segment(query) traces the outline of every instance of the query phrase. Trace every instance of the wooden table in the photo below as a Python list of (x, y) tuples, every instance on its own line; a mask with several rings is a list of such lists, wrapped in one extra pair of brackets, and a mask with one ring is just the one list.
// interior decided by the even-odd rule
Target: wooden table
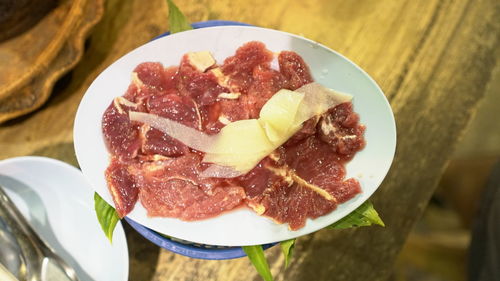
[[(390, 101), (397, 121), (398, 142), (395, 160), (385, 181), (372, 198), (387, 226), (340, 231), (324, 230), (298, 239), (294, 261), (285, 272), (279, 247), (266, 251), (273, 272), (277, 280), (384, 280), (390, 276), (392, 265), (413, 225), (423, 212), (453, 149), (483, 95), (497, 59), (496, 52), (500, 31), (500, 7), (496, 0), (456, 0), (402, 1), (382, 0), (344, 1), (338, 0), (289, 1), (178, 0), (177, 4), (192, 22), (214, 19), (234, 20), (299, 34), (324, 44), (342, 53), (366, 70), (379, 84)], [(81, 97), (91, 82), (105, 67), (124, 54), (167, 30), (167, 9), (165, 1), (108, 0), (104, 17), (93, 32), (83, 59), (72, 72), (58, 83), (49, 102), (38, 111), (0, 126), (0, 159), (25, 155), (41, 155), (56, 158), (77, 165), (73, 150), (72, 131), (74, 116)], [(249, 261), (245, 258), (227, 261), (207, 261), (190, 259), (158, 248), (126, 226), (130, 253), (130, 280), (260, 280)]]

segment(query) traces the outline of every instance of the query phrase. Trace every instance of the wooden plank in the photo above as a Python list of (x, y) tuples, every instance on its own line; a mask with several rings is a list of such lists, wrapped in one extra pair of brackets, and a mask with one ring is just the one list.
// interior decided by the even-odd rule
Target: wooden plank
[[(424, 38), (416, 45), (415, 54), (408, 57), (408, 63), (402, 74), (400, 85), (395, 88), (394, 92), (388, 91), (397, 120), (399, 141), (396, 158), (391, 171), (384, 183), (374, 197), (374, 202), (388, 225), (385, 229), (376, 228), (334, 233), (322, 231), (311, 237), (308, 247), (302, 249), (305, 258), (305, 262), (292, 268), (285, 276), (285, 280), (300, 280), (308, 277), (317, 280), (328, 280), (334, 275), (340, 280), (384, 280), (389, 274), (392, 263), (413, 224), (423, 211), (451, 152), (478, 101), (482, 96), (494, 65), (494, 51), (498, 45), (498, 10), (493, 9), (494, 5), (493, 1), (474, 2), (474, 4), (456, 2), (444, 2), (436, 8), (434, 20), (429, 21), (429, 30), (422, 33), (429, 38)], [(331, 270), (317, 270), (324, 267)], [(320, 258), (328, 255), (328, 259)]]
[[(494, 52), (498, 44), (500, 14), (498, 4), (493, 0), (389, 1), (363, 0), (356, 3), (338, 0), (290, 1), (231, 1), (188, 0), (176, 2), (192, 21), (215, 19), (235, 20), (300, 34), (329, 46), (347, 56), (373, 76), (389, 98), (395, 113), (398, 127), (398, 144), (396, 158), (390, 173), (373, 199), (388, 227), (343, 231), (321, 231), (299, 239), (294, 260), (287, 271), (283, 271), (283, 259), (277, 247), (266, 251), (273, 272), (277, 280), (383, 280), (390, 274), (392, 264), (414, 223), (419, 217), (434, 189), (446, 162), (484, 92), (497, 57)], [(36, 113), (0, 126), (0, 159), (22, 155), (39, 154), (76, 164), (72, 147), (72, 122), (80, 99), (91, 82), (103, 69), (125, 53), (167, 30), (167, 9), (164, 0), (144, 1), (130, 1), (108, 0), (104, 18), (94, 31), (85, 58), (65, 81), (58, 86), (48, 104)], [(127, 227), (131, 261), (130, 280), (260, 280), (246, 258), (229, 261), (208, 261), (189, 259), (158, 248)]]

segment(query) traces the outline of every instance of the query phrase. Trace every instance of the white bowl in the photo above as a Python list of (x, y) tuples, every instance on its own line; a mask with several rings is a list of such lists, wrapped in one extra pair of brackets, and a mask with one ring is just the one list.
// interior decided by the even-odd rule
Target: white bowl
[(0, 183), (33, 228), (58, 254), (74, 268), (80, 281), (106, 280), (127, 281), (129, 265), (127, 242), (120, 222), (116, 225), (112, 244), (105, 236), (97, 220), (94, 209), (93, 191), (88, 182), (79, 170), (61, 161), (43, 157), (18, 157), (0, 161)]
[(261, 41), (273, 52), (288, 50), (294, 51), (301, 55), (309, 66), (314, 79), (318, 82), (330, 88), (353, 95), (354, 110), (359, 113), (361, 122), (367, 126), (365, 134), (367, 145), (347, 166), (347, 177), (354, 177), (361, 183), (362, 193), (345, 203), (329, 214), (313, 220), (309, 219), (304, 227), (296, 231), (289, 230), (287, 225), (280, 225), (267, 218), (259, 216), (249, 209), (241, 208), (211, 219), (192, 222), (187, 222), (172, 218), (150, 218), (141, 204), (137, 203), (134, 209), (128, 216), (137, 222), (158, 232), (181, 239), (203, 244), (233, 246), (264, 244), (293, 238), (313, 232), (332, 224), (358, 207), (371, 196), (381, 183), (389, 169), (394, 156), (396, 141), (396, 132), (394, 119), (390, 105), (378, 85), (360, 68), (343, 56), (316, 42), (292, 34), (263, 28), (243, 26), (219, 26), (199, 29), (178, 33), (152, 41), (132, 51), (115, 62), (99, 75), (88, 89), (81, 102), (76, 117), (74, 129), (74, 141), (77, 158), (83, 172), (97, 192), (109, 203), (114, 205), (104, 177), (104, 172), (109, 163), (109, 157), (103, 139), (101, 128), (101, 119), (104, 111), (115, 97), (123, 95), (130, 83), (130, 77), (133, 70), (138, 64), (148, 61), (159, 61), (165, 66), (178, 65), (183, 54), (190, 52), (207, 50), (211, 51), (218, 63), (222, 63), (225, 58), (233, 54), (237, 48), (249, 41)]

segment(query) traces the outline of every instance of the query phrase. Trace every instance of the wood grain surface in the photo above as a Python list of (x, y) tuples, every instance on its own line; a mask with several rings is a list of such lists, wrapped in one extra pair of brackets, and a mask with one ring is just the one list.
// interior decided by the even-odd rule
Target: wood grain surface
[[(324, 230), (298, 239), (295, 255), (290, 267), (285, 271), (279, 247), (270, 248), (266, 253), (276, 280), (385, 280), (390, 276), (393, 263), (415, 221), (419, 218), (435, 188), (450, 155), (483, 96), (498, 58), (495, 54), (500, 34), (500, 3), (495, 0), (437, 0), (421, 1), (363, 0), (355, 1), (327, 0), (301, 1), (275, 1), (188, 0), (175, 2), (191, 21), (215, 19), (234, 20), (299, 34), (324, 44), (342, 53), (364, 69), (377, 81), (388, 98), (395, 114), (398, 132), (398, 140), (396, 157), (388, 176), (372, 198), (387, 226), (338, 231)], [(0, 159), (24, 155), (41, 155), (57, 158), (77, 166), (72, 145), (72, 126), (78, 103), (92, 80), (107, 66), (121, 56), (167, 30), (167, 8), (164, 0), (147, 1), (133, 0), (126, 1), (109, 0), (102, 20), (94, 30), (82, 62), (57, 85), (49, 102), (35, 113), (0, 125)], [(190, 259), (158, 248), (126, 226), (130, 253), (130, 280), (260, 280), (247, 258), (226, 261), (209, 261)]]

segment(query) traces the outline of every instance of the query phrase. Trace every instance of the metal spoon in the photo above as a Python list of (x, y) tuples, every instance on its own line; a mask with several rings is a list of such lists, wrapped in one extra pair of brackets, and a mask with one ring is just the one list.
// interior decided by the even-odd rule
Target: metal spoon
[[(26, 279), (26, 264), (24, 258), (22, 254), (21, 248), (12, 232), (0, 215), (0, 265), (4, 267), (0, 267), (0, 271), (8, 272), (18, 279)], [(2, 276), (1, 280), (8, 279)]]
[[(0, 243), (8, 241), (13, 249), (17, 248), (21, 250), (19, 261), (19, 268), (7, 268), (13, 275), (20, 280), (39, 281), (53, 281), (57, 280), (72, 281), (79, 281), (73, 268), (63, 260), (45, 243), (31, 227), (12, 201), (4, 191), (2, 186), (0, 186), (0, 233), (9, 233), (12, 235), (5, 235), (3, 240), (0, 238)], [(3, 244), (0, 248), (6, 248)], [(12, 241), (13, 237), (17, 241)], [(15, 257), (13, 262), (16, 263)]]

